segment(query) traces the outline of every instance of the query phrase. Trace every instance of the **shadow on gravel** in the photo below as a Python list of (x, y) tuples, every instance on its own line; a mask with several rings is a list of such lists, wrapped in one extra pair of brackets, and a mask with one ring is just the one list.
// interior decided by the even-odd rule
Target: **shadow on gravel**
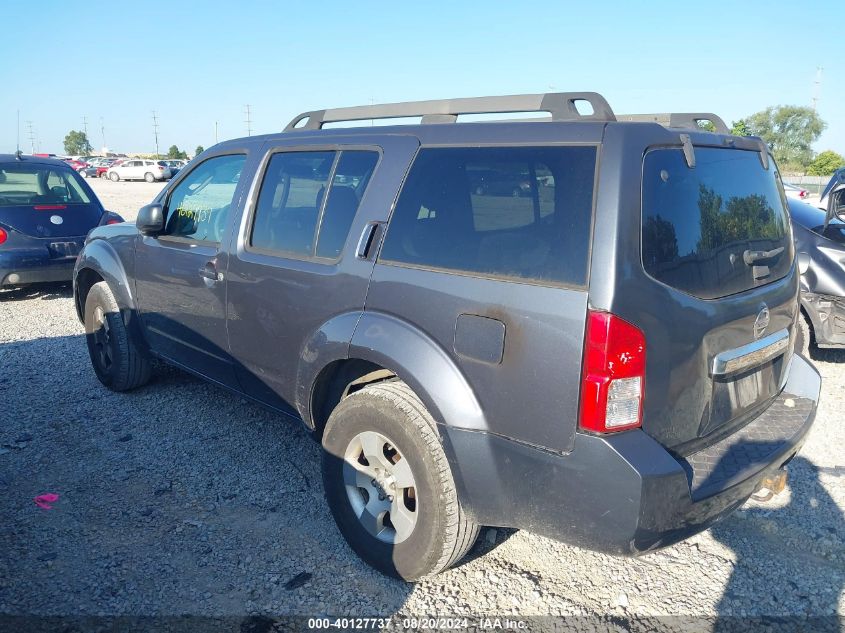
[(0, 290), (0, 303), (7, 302), (30, 300), (39, 299), (43, 300), (64, 299), (72, 298), (73, 295), (71, 282), (60, 284), (36, 284), (15, 288)]
[(827, 349), (815, 347), (810, 348), (810, 356), (813, 361), (818, 361), (836, 363), (845, 363), (845, 349)]
[[(712, 536), (734, 552), (736, 561), (717, 609), (719, 616), (714, 631), (752, 630), (756, 627), (766, 625), (774, 631), (812, 630), (817, 631), (839, 631), (842, 622), (837, 615), (845, 577), (845, 533), (842, 512), (819, 480), (822, 469), (803, 457), (797, 456), (788, 464), (790, 500), (786, 507), (770, 508), (756, 504), (748, 506), (711, 528)], [(834, 477), (845, 473), (831, 468)], [(739, 626), (747, 621), (748, 627)]]

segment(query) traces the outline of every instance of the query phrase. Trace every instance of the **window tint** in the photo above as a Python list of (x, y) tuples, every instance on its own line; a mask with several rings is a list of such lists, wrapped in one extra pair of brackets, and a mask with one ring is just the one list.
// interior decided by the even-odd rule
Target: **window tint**
[(220, 242), (224, 232), (239, 179), (246, 159), (246, 155), (228, 155), (211, 158), (195, 167), (174, 189), (170, 196), (167, 207), (167, 223), (165, 233), (171, 236), (187, 238), (203, 241)]
[[(258, 197), (250, 242), (251, 247), (299, 256), (316, 256), (334, 259), (339, 256), (362, 196), (378, 159), (377, 152), (359, 151), (345, 151), (338, 157), (335, 151), (314, 152), (284, 152), (273, 155), (269, 162)], [(329, 180), (335, 163), (334, 178), (330, 185)]]
[(270, 159), (258, 197), (250, 245), (256, 248), (278, 251), (298, 255), (309, 256), (313, 254), (314, 240), (323, 195), (335, 157), (336, 151), (300, 152), (277, 153)]
[(596, 148), (591, 146), (494, 148), (450, 148), (421, 150), (410, 172), (393, 214), (381, 254), (380, 260), (481, 274), (580, 285), (586, 283), (596, 156)]
[[(757, 151), (695, 147), (696, 166), (692, 169), (687, 166), (681, 149), (660, 149), (647, 152), (643, 166), (642, 253), (644, 267), (651, 276), (682, 291), (707, 299), (729, 295), (782, 278), (789, 271), (793, 251), (787, 223), (786, 202), (778, 183), (779, 177), (772, 160), (764, 170)], [(745, 263), (753, 253), (756, 260)], [(763, 258), (758, 251), (770, 254)]]
[(339, 257), (360, 202), (378, 160), (378, 153), (371, 151), (344, 151), (339, 159), (320, 225), (316, 254), (320, 257), (335, 259)]

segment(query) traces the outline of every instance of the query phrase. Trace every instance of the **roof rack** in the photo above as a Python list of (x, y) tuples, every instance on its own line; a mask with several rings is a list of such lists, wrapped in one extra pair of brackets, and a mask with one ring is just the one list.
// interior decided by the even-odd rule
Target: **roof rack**
[[(563, 92), (557, 93), (514, 95), (393, 103), (320, 110), (302, 113), (296, 117), (286, 126), (285, 131), (321, 129), (325, 123), (413, 117), (422, 117), (421, 123), (455, 123), (459, 115), (498, 113), (548, 112), (553, 120), (615, 121), (616, 117), (604, 97), (594, 92)], [(581, 114), (576, 107), (578, 101), (590, 103), (592, 114)]]
[(726, 134), (730, 134), (730, 130), (722, 119), (718, 116), (712, 113), (699, 112), (701, 113), (665, 113), (635, 114), (617, 115), (618, 121), (645, 122), (655, 122), (667, 127), (672, 128), (696, 130), (702, 130), (698, 123), (704, 121), (712, 123), (717, 133)]

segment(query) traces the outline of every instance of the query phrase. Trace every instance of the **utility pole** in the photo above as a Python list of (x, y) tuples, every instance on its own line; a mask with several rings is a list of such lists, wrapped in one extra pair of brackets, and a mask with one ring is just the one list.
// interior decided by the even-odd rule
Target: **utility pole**
[(215, 144), (219, 143), (218, 142), (218, 123), (219, 122), (215, 121), (214, 126), (214, 132)]
[(159, 156), (159, 146), (158, 131), (159, 125), (157, 119), (156, 111), (154, 109), (152, 112), (153, 128), (155, 139), (156, 158), (160, 157)]
[(252, 129), (251, 108), (250, 104), (246, 104), (245, 108), (246, 118), (245, 122), (247, 131), (247, 136), (251, 136)]
[(83, 122), (83, 130), (86, 137), (87, 139), (88, 133), (88, 127), (87, 116), (82, 116)]
[(818, 66), (816, 70), (816, 77), (814, 83), (812, 102), (813, 111), (815, 112), (817, 108), (817, 104), (820, 99), (820, 94), (822, 79), (823, 67)]
[(100, 117), (100, 124), (102, 143), (102, 148), (106, 150), (106, 144), (104, 132), (104, 121), (103, 117)]
[(36, 154), (35, 141), (35, 135), (32, 120), (27, 120), (26, 123), (28, 130), (28, 134), (31, 146), (31, 154)]
[(16, 153), (20, 154), (20, 112), (18, 108), (17, 113), (17, 134), (16, 149)]

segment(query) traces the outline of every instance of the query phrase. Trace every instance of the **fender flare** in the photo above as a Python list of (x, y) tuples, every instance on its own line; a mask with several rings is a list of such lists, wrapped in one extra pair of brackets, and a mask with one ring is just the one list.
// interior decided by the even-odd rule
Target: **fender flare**
[(139, 321), (137, 306), (134, 294), (134, 287), (130, 282), (122, 261), (115, 249), (107, 240), (99, 239), (94, 239), (86, 244), (75, 265), (73, 277), (73, 291), (75, 308), (80, 321), (84, 321), (84, 307), (81, 303), (78, 280), (80, 273), (86, 269), (91, 270), (100, 276), (109, 286), (120, 309), (126, 327), (140, 338), (136, 340), (144, 341)]
[(474, 392), (460, 369), (441, 346), (425, 333), (410, 323), (385, 313), (364, 312), (356, 328), (348, 352), (349, 357), (369, 361), (391, 370), (413, 390), (427, 408), (438, 424), (474, 431), (488, 431), (488, 425), (484, 412)]
[(312, 426), (312, 414), (311, 407), (313, 391), (318, 377), (327, 366), (336, 361), (349, 359), (349, 346), (357, 324), (361, 316), (361, 310), (336, 315), (321, 325), (305, 342), (301, 348), (298, 361), (295, 399), (294, 406), (307, 426)]

